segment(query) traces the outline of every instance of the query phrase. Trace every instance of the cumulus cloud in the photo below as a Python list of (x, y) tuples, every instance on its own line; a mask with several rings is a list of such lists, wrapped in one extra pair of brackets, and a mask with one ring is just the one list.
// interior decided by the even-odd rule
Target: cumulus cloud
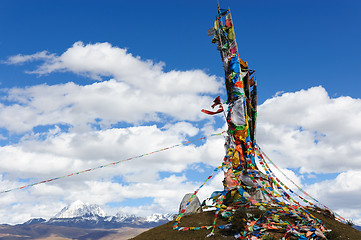
[(38, 68), (28, 72), (41, 75), (59, 71), (67, 71), (87, 76), (100, 81), (104, 77), (112, 77), (121, 82), (125, 83), (133, 88), (142, 90), (142, 93), (148, 91), (165, 94), (196, 93), (218, 93), (219, 89), (221, 85), (215, 76), (209, 76), (201, 70), (177, 71), (173, 70), (168, 72), (163, 72), (164, 63), (160, 62), (156, 63), (150, 60), (143, 60), (138, 56), (134, 56), (125, 49), (115, 47), (108, 43), (85, 44), (81, 42), (76, 42), (72, 47), (59, 56), (45, 52), (41, 52), (30, 55), (18, 55), (9, 58), (7, 62), (12, 63), (24, 62), (32, 60), (42, 60), (43, 62)]
[[(321, 86), (293, 93), (286, 93), (268, 100), (260, 108), (260, 120), (258, 126), (258, 141), (261, 146), (291, 179), (319, 200), (345, 217), (354, 218), (356, 223), (360, 218), (360, 214), (354, 210), (358, 206), (354, 199), (359, 199), (358, 170), (349, 171), (354, 161), (352, 154), (346, 151), (350, 158), (343, 160), (342, 165), (337, 159), (327, 155), (328, 159), (317, 153), (339, 147), (347, 149), (348, 143), (334, 141), (328, 138), (337, 132), (332, 126), (324, 126), (334, 122), (330, 118), (316, 119), (323, 128), (311, 125), (307, 119), (313, 119), (314, 107), (327, 109), (329, 106), (344, 101), (343, 97), (331, 99)], [(79, 176), (49, 185), (38, 186), (29, 191), (30, 199), (35, 196), (40, 200), (50, 195), (61, 205), (72, 200), (85, 198), (101, 204), (135, 198), (140, 195), (154, 200), (150, 203), (139, 208), (130, 206), (109, 209), (112, 211), (120, 210), (136, 213), (141, 209), (147, 214), (159, 209), (177, 211), (179, 202), (184, 193), (191, 192), (199, 186), (200, 182), (193, 182), (183, 174), (192, 164), (202, 162), (213, 167), (219, 165), (224, 155), (223, 145), (224, 141), (222, 137), (208, 139), (205, 144), (199, 146), (191, 145), (148, 156), (140, 161), (132, 161), (88, 175)], [(160, 128), (155, 125), (124, 128), (95, 129), (84, 132), (62, 132), (60, 128), (50, 129), (46, 136), (32, 135), (25, 137), (16, 145), (3, 146), (1, 153), (2, 164), (8, 173), (8, 177), (15, 173), (14, 179), (21, 175), (28, 177), (36, 175), (45, 177), (69, 170), (82, 170), (92, 166), (133, 156), (181, 142), (190, 137), (195, 136), (201, 131), (209, 133), (223, 129), (224, 125), (218, 129), (206, 124), (203, 129), (199, 129), (189, 122), (183, 121), (172, 124), (166, 124)], [(349, 169), (339, 174), (336, 179), (319, 182), (309, 185), (302, 184), (304, 172), (329, 172), (329, 169), (316, 169), (315, 165), (320, 166), (336, 165), (341, 169)], [(213, 191), (222, 189), (221, 181), (224, 177), (221, 172), (216, 178), (203, 188), (199, 198), (204, 199)], [(286, 105), (298, 102), (298, 117), (288, 120), (293, 117)], [(314, 98), (323, 93), (323, 101), (313, 101), (312, 105), (306, 104), (302, 105), (302, 99)], [(342, 134), (351, 136), (349, 127), (334, 123), (339, 127), (340, 139)], [(273, 168), (276, 175), (288, 186), (295, 189), (291, 183)], [(15, 179), (13, 183), (8, 178), (3, 180), (5, 185), (11, 187), (21, 185)], [(344, 108), (353, 107), (352, 104), (359, 104), (358, 99), (346, 100)], [(284, 167), (301, 168), (300, 175)], [(169, 177), (159, 178), (160, 171), (171, 173)], [(23, 160), (8, 165), (9, 159), (17, 159), (17, 156)], [(13, 197), (5, 201), (9, 203), (17, 200)], [(114, 177), (121, 177), (122, 181), (114, 181)], [(284, 115), (289, 117), (278, 118), (274, 116)], [(143, 195), (142, 188), (148, 189)], [(356, 113), (350, 117), (358, 117)]]
[[(66, 71), (89, 77), (99, 81), (82, 85), (72, 82), (52, 85), (42, 84), (29, 87), (5, 89), (0, 108), (0, 127), (11, 135), (15, 133), (20, 137), (17, 142), (0, 147), (0, 160), (3, 165), (2, 190), (11, 189), (41, 180), (63, 176), (75, 172), (140, 155), (174, 145), (200, 134), (202, 126), (209, 121), (199, 110), (210, 105), (213, 99), (209, 94), (219, 93), (221, 84), (217, 77), (208, 75), (203, 70), (175, 71), (164, 72), (164, 63), (157, 63), (134, 56), (125, 49), (112, 46), (108, 43), (85, 44), (78, 42), (62, 54), (58, 55), (44, 51), (29, 55), (18, 55), (7, 58), (6, 64), (21, 64), (33, 61), (40, 61), (40, 67), (26, 72), (41, 75)], [(207, 152), (214, 151), (205, 141), (196, 145), (192, 144), (178, 147), (170, 151), (147, 155), (140, 160), (136, 158), (115, 166), (95, 170), (90, 174), (77, 175), (47, 184), (37, 185), (22, 191), (8, 192), (3, 204), (11, 207), (12, 214), (17, 214), (18, 218), (14, 219), (2, 218), (1, 222), (18, 223), (30, 217), (51, 217), (67, 203), (78, 199), (101, 204), (146, 196), (154, 201), (142, 208), (161, 209), (173, 212), (178, 208), (179, 192), (191, 192), (198, 183), (185, 178), (188, 167), (204, 161), (207, 165), (215, 163), (215, 157)], [(40, 209), (46, 209), (49, 201), (60, 207), (46, 212)], [(160, 177), (161, 172), (170, 173), (168, 177)], [(36, 202), (36, 206), (31, 211), (26, 209)], [(19, 201), (19, 193), (25, 200)], [(206, 159), (201, 155), (208, 155)]]
[[(361, 128), (358, 124), (361, 120), (361, 100), (343, 96), (335, 98), (330, 97), (325, 89), (321, 86), (290, 93), (278, 94), (264, 102), (259, 108), (259, 116), (257, 136), (258, 143), (263, 149), (279, 167), (297, 169), (300, 175), (296, 175), (290, 170), (283, 170), (292, 180), (297, 179), (296, 183), (321, 202), (332, 209), (345, 218), (353, 219), (356, 224), (361, 224), (361, 215), (359, 203), (361, 188), (360, 181), (361, 157)], [(338, 173), (336, 178), (323, 181), (317, 179), (318, 173)], [(307, 185), (302, 183), (306, 176), (315, 176), (312, 183)], [(293, 184), (287, 183), (286, 179), (280, 179), (288, 185), (295, 190)], [(275, 171), (276, 175), (282, 178), (283, 176)]]
[(334, 179), (324, 181), (317, 183), (311, 184), (308, 188), (311, 193), (322, 202), (334, 208), (339, 206), (343, 204), (348, 206), (348, 208), (355, 209), (361, 209), (361, 203), (358, 201), (353, 201), (353, 199), (360, 199), (361, 195), (361, 171), (350, 170), (341, 173)]
[(259, 107), (258, 138), (258, 142), (271, 157), (278, 160), (279, 164), (283, 167), (300, 168), (300, 172), (308, 172), (323, 173), (344, 171), (348, 169), (361, 169), (361, 127), (358, 123), (361, 122), (361, 100), (347, 97), (330, 98), (323, 87), (314, 87), (307, 90), (303, 90), (292, 93), (285, 93), (267, 100)]
[[(116, 201), (121, 202), (128, 199), (146, 198), (152, 198), (153, 202), (142, 207), (147, 210), (144, 214), (161, 209), (164, 213), (177, 211), (179, 202), (185, 193), (192, 192), (201, 184), (186, 178), (185, 174), (188, 168), (196, 163), (204, 162), (205, 164), (218, 163), (222, 160), (223, 137), (215, 137), (207, 140), (203, 145), (197, 146), (192, 144), (178, 147), (171, 150), (149, 155), (91, 172), (66, 178), (46, 184), (37, 185), (22, 191), (17, 190), (7, 193), (3, 201), (4, 205), (14, 205), (11, 209), (12, 213), (24, 211), (18, 218), (10, 220), (6, 218), (1, 220), (10, 223), (17, 223), (40, 215), (35, 210), (25, 211), (35, 200), (39, 206), (35, 209), (45, 209), (48, 201), (57, 202), (59, 207), (47, 212), (42, 211), (43, 217), (51, 217), (64, 206), (64, 202), (69, 203), (77, 199), (102, 205)], [(180, 143), (198, 133), (198, 129), (186, 122), (180, 122), (162, 129), (158, 128), (154, 125), (125, 128), (115, 128), (103, 130), (95, 130), (84, 133), (59, 132), (59, 130), (53, 130), (45, 137), (40, 138), (36, 135), (25, 138), (15, 145), (7, 145), (0, 149), (0, 156), (3, 171), (7, 173), (2, 182), (2, 190), (17, 188), (34, 182), (67, 175), (67, 174), (148, 153)], [(202, 199), (216, 188), (208, 186), (202, 194)], [(19, 201), (19, 194), (25, 196), (26, 201), (22, 201), (18, 207), (13, 204)], [(121, 207), (117, 208), (110, 208), (111, 213), (129, 208)], [(159, 177), (159, 172), (166, 172), (172, 174), (168, 177)], [(214, 141), (220, 141), (218, 145), (214, 147)], [(218, 147), (218, 155), (213, 154)], [(138, 213), (133, 208), (132, 213)]]
[[(108, 43), (85, 44), (79, 41), (60, 55), (43, 51), (30, 55), (18, 55), (8, 58), (7, 64), (17, 64), (40, 60), (40, 66), (28, 72), (41, 75), (65, 71), (89, 77), (98, 81), (83, 85), (71, 82), (49, 86), (45, 84), (28, 87), (7, 89), (0, 105), (0, 128), (5, 130), (0, 137), (3, 141), (7, 139), (6, 132), (19, 134), (20, 138), (16, 143), (3, 145), (0, 149), (0, 161), (3, 171), (0, 180), (3, 191), (41, 180), (91, 168), (161, 149), (204, 134), (208, 135), (226, 129), (226, 125), (211, 117), (201, 114), (200, 109), (209, 107), (213, 95), (220, 92), (220, 82), (216, 76), (210, 76), (201, 70), (177, 71), (164, 72), (164, 63), (157, 63), (134, 56), (125, 49), (112, 46)], [(360, 207), (354, 199), (360, 199), (359, 181), (361, 141), (359, 137), (361, 132), (361, 100), (348, 97), (331, 98), (322, 86), (290, 93), (280, 92), (259, 106), (257, 139), (260, 146), (292, 180), (341, 214), (360, 220), (360, 213), (352, 209)], [(147, 214), (163, 209), (164, 212), (177, 212), (180, 201), (185, 193), (193, 192), (202, 183), (188, 178), (187, 171), (195, 166), (202, 164), (210, 169), (219, 165), (222, 161), (224, 153), (222, 137), (214, 137), (202, 142), (179, 147), (122, 163), (114, 166), (40, 185), (20, 191), (13, 191), (3, 195), (0, 201), (5, 207), (0, 212), (2, 223), (17, 223), (25, 221), (32, 217), (51, 217), (67, 203), (78, 200), (104, 205), (119, 201), (120, 207), (107, 207), (109, 211), (124, 211)], [(222, 189), (222, 171), (203, 188), (199, 195), (202, 200), (214, 191)], [(140, 206), (121, 206), (122, 201), (138, 198), (152, 199), (148, 203)], [(317, 181), (317, 173), (339, 172), (337, 178), (325, 181)], [(316, 175), (315, 183), (308, 185), (303, 183), (304, 176)], [(273, 169), (281, 181), (292, 187), (289, 181)], [(166, 171), (167, 176), (161, 176)]]
[(349, 170), (339, 174), (335, 179), (328, 180), (312, 184), (306, 187), (309, 194), (319, 200), (323, 204), (324, 204), (334, 210), (343, 217), (354, 220), (354, 223), (360, 225), (361, 223), (361, 211), (359, 210), (361, 207), (361, 203), (357, 200), (361, 198), (361, 171), (357, 170)]
[(7, 90), (4, 98), (11, 104), (0, 103), (0, 127), (16, 133), (21, 133), (32, 130), (36, 126), (59, 124), (67, 125), (79, 131), (85, 131), (91, 126), (95, 125), (105, 128), (120, 122), (135, 124), (141, 124), (151, 121), (163, 121), (160, 115), (168, 116), (172, 120), (184, 120), (197, 121), (206, 117), (198, 110), (211, 104), (212, 98), (205, 94), (212, 94), (219, 93), (221, 84), (215, 76), (210, 76), (201, 70), (175, 71), (163, 72), (163, 63), (155, 63), (150, 60), (144, 60), (129, 53), (124, 49), (112, 46), (108, 43), (86, 44), (78, 42), (59, 56), (45, 52), (41, 52), (30, 55), (18, 55), (9, 58), (7, 62), (12, 64), (38, 60), (44, 61), (39, 67), (31, 72), (41, 74), (59, 71), (67, 71), (87, 76), (99, 80), (103, 77), (111, 77), (112, 79), (83, 86), (72, 82), (50, 86), (45, 84), (24, 88), (14, 88)]
[[(196, 133), (198, 129), (187, 123), (181, 122), (164, 130), (158, 128), (154, 125), (150, 126), (141, 126), (121, 129), (117, 128), (95, 131), (90, 131), (86, 133), (63, 133), (55, 135), (50, 135), (45, 139), (34, 137), (29, 137), (15, 145), (8, 145), (0, 148), (0, 160), (3, 171), (8, 172), (8, 177), (13, 175), (19, 177), (26, 178), (34, 176), (43, 177), (47, 177), (72, 171), (78, 171), (104, 164), (126, 159), (148, 153), (178, 144), (190, 137), (186, 132)], [(149, 181), (155, 181), (158, 171), (180, 172), (186, 169), (188, 165), (199, 162), (213, 163), (217, 160), (213, 153), (217, 147), (213, 145), (216, 140), (219, 143), (221, 138), (216, 139), (209, 139), (207, 144), (202, 145), (198, 147), (194, 145), (188, 145), (180, 146), (169, 152), (162, 152), (145, 157), (141, 160), (142, 164), (138, 165), (140, 160), (135, 159), (134, 162), (124, 163), (124, 167), (115, 170), (120, 174), (129, 174), (129, 177), (134, 178), (138, 174), (142, 176), (137, 179), (145, 178)], [(180, 129), (180, 125), (189, 127), (186, 129)], [(218, 144), (218, 150), (223, 148), (221, 144)]]

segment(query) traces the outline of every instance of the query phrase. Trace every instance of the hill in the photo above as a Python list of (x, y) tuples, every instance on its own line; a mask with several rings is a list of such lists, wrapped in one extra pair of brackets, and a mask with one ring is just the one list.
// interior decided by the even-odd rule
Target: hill
[[(212, 230), (203, 229), (192, 231), (177, 231), (172, 229), (173, 221), (167, 223), (144, 232), (132, 239), (133, 240), (149, 240), (147, 239), (160, 240), (173, 239), (175, 240), (204, 239)], [(333, 229), (327, 235), (328, 240), (347, 240), (345, 239), (354, 240), (361, 239), (361, 231), (356, 230), (350, 225), (341, 223), (330, 217), (321, 213), (313, 212), (314, 215), (323, 222), (328, 229)], [(180, 226), (190, 227), (191, 226), (195, 226), (212, 225), (214, 218), (214, 212), (202, 212), (204, 213), (195, 214), (183, 217)], [(227, 232), (217, 228), (221, 225), (227, 224), (226, 220), (219, 217), (217, 220), (215, 235), (206, 239), (235, 239), (234, 234), (236, 232), (229, 231)], [(269, 233), (270, 236), (266, 239), (281, 239), (282, 234), (284, 233), (275, 231)], [(274, 235), (274, 238), (270, 237)]]

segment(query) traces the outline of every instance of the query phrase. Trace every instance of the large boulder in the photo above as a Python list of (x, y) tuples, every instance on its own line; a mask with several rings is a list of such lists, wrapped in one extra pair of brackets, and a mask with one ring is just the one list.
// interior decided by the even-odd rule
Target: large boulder
[[(195, 196), (190, 203), (187, 208), (185, 212), (184, 211), (184, 215), (188, 215), (196, 213), (198, 213), (202, 212), (201, 204), (197, 196)], [(193, 194), (192, 193), (188, 193), (187, 195), (186, 193), (182, 200), (180, 204), (179, 212), (186, 207), (186, 205), (188, 202), (190, 198)]]

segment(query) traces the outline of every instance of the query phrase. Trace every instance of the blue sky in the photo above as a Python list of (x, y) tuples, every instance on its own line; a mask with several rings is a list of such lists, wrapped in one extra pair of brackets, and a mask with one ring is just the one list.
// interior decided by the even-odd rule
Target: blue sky
[[(225, 129), (222, 116), (210, 117), (201, 113), (200, 109), (210, 107), (213, 98), (219, 95), (224, 99), (223, 70), (219, 54), (206, 32), (213, 24), (217, 9), (217, 1), (0, 1), (0, 153), (2, 190), (62, 175), (145, 153)], [(259, 88), (259, 115), (257, 139), (263, 150), (305, 189), (342, 215), (361, 224), (360, 194), (361, 112), (360, 88), (361, 62), (360, 1), (231, 1), (221, 0), (220, 7), (231, 8), (240, 55), (256, 71)], [(1, 201), (1, 223), (19, 223), (34, 217), (52, 217), (65, 205), (77, 200), (99, 204), (111, 214), (120, 211), (145, 215), (156, 211), (175, 212), (183, 195), (196, 189), (223, 159), (223, 139), (219, 137), (203, 142), (157, 154), (120, 165), (24, 190), (7, 193)], [(206, 198), (214, 190), (221, 188), (222, 175), (218, 175), (200, 194), (200, 198)], [(348, 199), (346, 205), (340, 196)]]
[[(108, 42), (116, 46), (128, 48), (130, 52), (143, 58), (166, 62), (165, 70), (177, 69), (186, 70), (194, 68), (207, 70), (211, 74), (222, 75), (218, 55), (205, 32), (212, 24), (215, 1), (184, 1), (177, 3), (170, 1), (105, 1), (101, 3), (96, 1), (2, 1), (1, 14), (1, 26), (2, 36), (1, 43), (2, 56), (8, 56), (18, 54), (31, 54), (35, 51), (47, 51), (60, 54), (78, 40), (85, 43)], [(359, 12), (361, 4), (357, 1), (273, 1), (257, 1), (253, 3), (245, 1), (221, 1), (221, 5), (232, 7), (234, 21), (238, 25), (237, 32), (241, 54), (257, 71), (258, 79), (262, 82), (260, 96), (263, 101), (279, 90), (297, 90), (317, 85), (323, 85), (332, 94), (357, 96), (357, 77), (360, 73), (360, 31), (356, 31), (360, 19)], [(17, 67), (11, 68), (1, 65), (1, 72), (10, 81), (2, 81), (2, 87), (22, 86), (42, 83), (41, 79), (20, 78), (16, 76), (21, 73)], [(343, 79), (348, 82), (339, 87), (337, 75), (332, 69), (342, 71)], [(66, 81), (67, 76), (56, 77), (57, 82)]]

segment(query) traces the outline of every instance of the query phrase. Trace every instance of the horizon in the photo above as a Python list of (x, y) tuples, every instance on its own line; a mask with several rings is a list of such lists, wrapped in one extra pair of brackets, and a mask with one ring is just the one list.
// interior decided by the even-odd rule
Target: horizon
[[(226, 130), (226, 124), (222, 116), (207, 116), (200, 109), (210, 109), (213, 99), (219, 95), (226, 100), (222, 63), (219, 54), (207, 33), (217, 13), (217, 1), (176, 2), (160, 1), (153, 3), (146, 1), (131, 2), (105, 1), (55, 1), (49, 2), (20, 0), (0, 2), (0, 29), (3, 34), (0, 38), (0, 141), (1, 185), (0, 192), (131, 158)], [(240, 55), (257, 72), (259, 104), (256, 141), (269, 157), (294, 181), (312, 196), (343, 217), (361, 225), (361, 109), (360, 79), (361, 71), (361, 32), (356, 30), (361, 23), (361, 3), (353, 0), (347, 2), (329, 1), (280, 1), (270, 3), (266, 1), (250, 2), (222, 0), (219, 7), (231, 9)], [(111, 215), (121, 211), (145, 217), (153, 213), (177, 213), (180, 202), (185, 194), (194, 192), (224, 159), (224, 138), (217, 136), (85, 173), (1, 194), (0, 224), (18, 224), (36, 218), (53, 216), (65, 206), (77, 200), (97, 204)], [(198, 196), (201, 202), (214, 191), (222, 189), (223, 174), (219, 173), (203, 187)], [(278, 172), (278, 177), (292, 189), (297, 190)]]
[[(138, 217), (140, 217), (136, 215), (123, 212), (117, 212), (114, 214), (109, 214), (101, 208), (98, 204), (94, 204), (86, 202), (82, 202), (81, 200), (77, 200), (71, 203), (70, 203), (54, 215), (49, 218), (40, 218), (48, 221), (57, 218), (65, 218), (82, 217), (83, 215), (79, 214), (82, 212), (73, 213), (71, 212), (67, 214), (72, 214), (75, 216), (70, 216), (68, 215), (64, 216), (64, 212), (70, 211), (69, 210), (69, 209), (73, 210), (74, 208), (79, 209), (84, 206), (89, 207), (89, 206), (99, 208), (99, 212), (94, 212), (94, 215), (96, 215), (102, 218), (113, 217), (118, 215), (122, 216), (131, 217), (133, 216)], [(152, 214), (145, 216), (145, 218), (150, 217), (157, 215), (165, 216), (170, 217), (170, 215), (174, 215), (176, 213), (167, 213), (163, 214), (159, 213), (152, 213)], [(37, 219), (39, 218), (33, 218), (28, 220), (29, 221), (30, 220)], [(98, 211), (98, 209), (95, 210)]]

